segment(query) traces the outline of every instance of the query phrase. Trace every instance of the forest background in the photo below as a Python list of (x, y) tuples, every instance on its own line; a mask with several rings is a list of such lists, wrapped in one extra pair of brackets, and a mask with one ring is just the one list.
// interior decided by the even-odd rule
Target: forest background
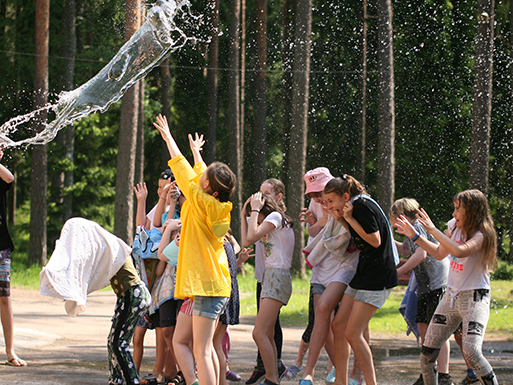
[[(325, 165), (335, 176), (346, 172), (359, 178), (386, 210), (394, 199), (414, 196), (441, 227), (451, 216), (453, 195), (475, 185), (476, 174), (483, 183), (476, 185), (487, 193), (499, 240), (499, 258), (513, 262), (509, 245), (513, 227), (513, 8), (509, 1), (434, 0), (430, 1), (350, 0), (345, 1), (289, 0), (202, 0), (193, 2), (193, 12), (204, 15), (205, 34), (213, 37), (210, 43), (189, 44), (151, 71), (137, 86), (105, 113), (89, 115), (63, 131), (49, 145), (9, 149), (2, 162), (16, 174), (15, 188), (10, 192), (10, 220), (19, 257), (31, 264), (44, 265), (67, 217), (79, 216), (94, 220), (130, 243), (133, 236), (135, 207), (132, 186), (144, 180), (149, 189), (148, 211), (158, 199), (156, 192), (158, 178), (169, 157), (158, 133), (151, 124), (158, 112), (166, 114), (181, 149), (188, 149), (187, 133), (206, 133), (205, 159), (227, 162), (241, 180), (235, 197), (234, 226), (237, 234), (240, 203), (258, 189), (264, 178), (274, 177), (284, 180), (287, 188), (287, 207), (294, 218), (305, 205), (302, 177), (303, 171)], [(1, 0), (0, 13), (0, 124), (41, 104), (41, 91), (52, 102), (61, 90), (74, 89), (98, 73), (116, 53), (135, 27), (125, 15), (152, 5), (120, 0), (98, 1), (88, 0)], [(485, 151), (475, 151), (476, 101), (481, 96), (476, 79), (485, 78), (479, 72), (479, 23), (483, 23), (483, 7), (487, 6), (493, 45), (485, 47), (484, 57), (493, 64), (493, 72), (486, 75), (493, 82), (489, 99), (485, 141), (480, 142)], [(42, 8), (47, 10), (47, 51), (41, 51), (40, 25)], [(127, 128), (134, 137), (129, 162), (119, 157), (128, 147), (123, 142)], [(305, 273), (300, 251), (302, 238), (296, 246), (295, 272)], [(473, 160), (485, 158), (487, 170), (478, 172), (471, 168)], [(46, 85), (41, 87), (40, 58), (47, 60)], [(296, 235), (303, 229), (296, 224)]]

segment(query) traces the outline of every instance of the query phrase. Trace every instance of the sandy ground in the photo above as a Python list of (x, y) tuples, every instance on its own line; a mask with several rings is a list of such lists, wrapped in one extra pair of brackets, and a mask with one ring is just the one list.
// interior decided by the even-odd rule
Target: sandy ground
[[(5, 358), (0, 355), (0, 384), (108, 384), (108, 373), (106, 341), (114, 308), (115, 296), (111, 291), (98, 292), (89, 296), (86, 312), (73, 319), (65, 314), (64, 301), (40, 295), (39, 291), (12, 289), (12, 300), (15, 318), (15, 346), (17, 354), (28, 362), (28, 367), (16, 368), (2, 364)], [(388, 338), (374, 336), (371, 340), (378, 381), (381, 385), (394, 384), (412, 384), (419, 375), (419, 349), (414, 338), (405, 336)], [(251, 336), (254, 317), (244, 317), (240, 325), (230, 327), (231, 337), (230, 368), (241, 375), (244, 381), (251, 375), (256, 357), (256, 347)], [(486, 341), (483, 348), (486, 356), (494, 368), (501, 384), (513, 384), (513, 343), (506, 341)], [(303, 329), (299, 328), (284, 328), (283, 362), (287, 365), (293, 364)], [(464, 375), (465, 365), (457, 347), (453, 341), (450, 369), (455, 385), (460, 383)], [(142, 372), (147, 373), (151, 371), (155, 357), (155, 342), (154, 333), (148, 332), (146, 339), (146, 346)], [(317, 367), (315, 384), (323, 384), (328, 357), (323, 353)], [(297, 384), (297, 380), (281, 382)], [(3, 349), (3, 334), (0, 340)]]

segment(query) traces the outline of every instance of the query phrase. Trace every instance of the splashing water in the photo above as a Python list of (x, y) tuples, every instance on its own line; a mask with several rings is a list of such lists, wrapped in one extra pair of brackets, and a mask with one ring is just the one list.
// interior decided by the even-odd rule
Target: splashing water
[[(156, 4), (147, 11), (146, 21), (122, 47), (110, 62), (94, 77), (80, 87), (74, 90), (61, 92), (56, 103), (50, 104), (30, 113), (12, 118), (0, 127), (0, 145), (7, 147), (13, 147), (25, 144), (45, 144), (54, 139), (59, 130), (79, 119), (97, 111), (104, 112), (108, 109), (110, 105), (120, 99), (128, 88), (144, 76), (154, 67), (159, 64), (171, 53), (181, 48), (190, 40), (196, 39), (188, 36), (175, 24), (174, 19), (180, 12), (190, 14), (190, 3), (186, 0), (157, 0)], [(19, 126), (36, 118), (42, 112), (55, 112), (55, 119), (49, 123), (44, 123), (44, 129), (40, 132), (31, 137), (15, 142), (8, 136), (17, 131)]]

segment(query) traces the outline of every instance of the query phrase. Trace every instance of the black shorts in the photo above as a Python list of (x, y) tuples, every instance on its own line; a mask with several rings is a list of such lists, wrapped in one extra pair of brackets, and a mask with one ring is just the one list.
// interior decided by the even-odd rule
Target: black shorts
[(444, 286), (443, 288), (437, 289), (427, 293), (422, 293), (418, 294), (417, 309), (416, 322), (419, 323), (429, 324), (434, 313), (446, 289)]
[(156, 312), (150, 316), (153, 324), (157, 327), (167, 327), (176, 326), (177, 314), (183, 302), (182, 300), (178, 300), (170, 299), (160, 305)]

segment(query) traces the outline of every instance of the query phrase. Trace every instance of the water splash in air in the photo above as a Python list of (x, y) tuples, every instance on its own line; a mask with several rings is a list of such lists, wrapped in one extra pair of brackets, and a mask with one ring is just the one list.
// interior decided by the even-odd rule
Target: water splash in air
[[(154, 67), (159, 64), (172, 52), (181, 48), (190, 40), (196, 40), (192, 37), (188, 37), (176, 24), (174, 18), (180, 13), (191, 17), (189, 1), (185, 0), (157, 0), (156, 4), (148, 10), (144, 23), (122, 47), (110, 62), (94, 77), (77, 89), (60, 93), (57, 102), (45, 106), (40, 109), (27, 114), (15, 117), (0, 126), (0, 145), (7, 147), (13, 147), (25, 144), (44, 144), (49, 142), (57, 135), (58, 131), (75, 121), (96, 111), (105, 112), (111, 104), (119, 100), (127, 89), (144, 76)], [(40, 132), (31, 137), (17, 141), (9, 137), (18, 130), (20, 125), (27, 123), (36, 118), (42, 112), (51, 112), (55, 113), (55, 119), (48, 123), (44, 123), (44, 129)]]

